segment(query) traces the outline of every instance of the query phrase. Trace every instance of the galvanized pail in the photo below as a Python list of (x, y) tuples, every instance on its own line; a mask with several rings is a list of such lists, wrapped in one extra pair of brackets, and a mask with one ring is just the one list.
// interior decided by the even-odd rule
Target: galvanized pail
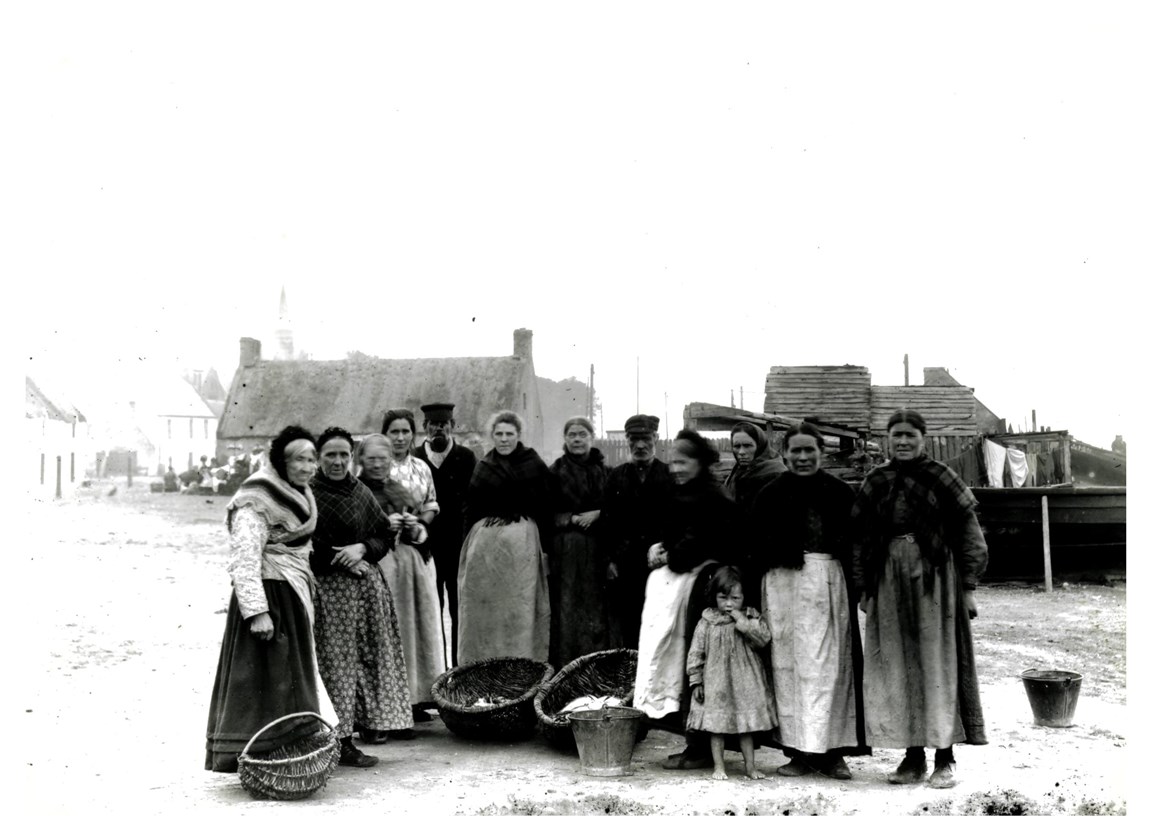
[(646, 715), (640, 710), (628, 707), (604, 707), (604, 709), (572, 712), (569, 717), (580, 760), (582, 773), (593, 776), (617, 776), (630, 775), (631, 759), (639, 728)]

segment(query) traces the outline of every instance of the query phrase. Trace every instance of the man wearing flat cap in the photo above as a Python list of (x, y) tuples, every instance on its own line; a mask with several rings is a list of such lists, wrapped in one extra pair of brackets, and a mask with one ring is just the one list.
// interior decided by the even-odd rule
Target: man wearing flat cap
[(476, 456), (468, 447), (457, 444), (452, 436), (455, 426), (453, 403), (440, 402), (421, 405), (426, 440), (413, 454), (430, 465), (440, 512), (428, 527), (432, 554), (436, 569), (442, 610), (446, 593), (451, 621), (451, 654), (450, 667), (456, 664), (458, 616), (457, 578), (460, 552), (464, 534), (463, 502), (476, 464)]
[(607, 547), (610, 633), (615, 644), (634, 650), (638, 646), (645, 587), (648, 574), (647, 552), (650, 546), (659, 541), (657, 529), (673, 494), (675, 483), (667, 465), (654, 455), (660, 419), (651, 415), (637, 414), (627, 420), (624, 428), (631, 460), (612, 469), (607, 479), (600, 520)]

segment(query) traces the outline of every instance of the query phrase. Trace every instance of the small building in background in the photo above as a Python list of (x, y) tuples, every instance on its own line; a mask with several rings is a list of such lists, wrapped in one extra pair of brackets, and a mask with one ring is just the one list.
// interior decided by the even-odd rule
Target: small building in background
[(92, 455), (88, 423), (84, 414), (62, 393), (49, 393), (51, 385), (41, 384), (26, 375), (26, 392), (23, 446), (19, 446), (21, 485), (33, 499), (68, 498), (85, 479), (85, 470)]
[(240, 363), (233, 378), (219, 426), (215, 449), (218, 459), (266, 445), (285, 425), (298, 424), (318, 435), (327, 426), (342, 426), (357, 438), (380, 431), (384, 413), (391, 408), (408, 408), (416, 416), (418, 439), (422, 440), (420, 405), (435, 402), (455, 403), (456, 440), (481, 455), (491, 447), (486, 423), (499, 410), (513, 410), (523, 418), (525, 426), (521, 441), (548, 459), (561, 445), (559, 433), (549, 442), (543, 422), (540, 394), (532, 357), (532, 330), (516, 329), (510, 356), (386, 359), (355, 353), (342, 360), (264, 359), (259, 340), (240, 338)]

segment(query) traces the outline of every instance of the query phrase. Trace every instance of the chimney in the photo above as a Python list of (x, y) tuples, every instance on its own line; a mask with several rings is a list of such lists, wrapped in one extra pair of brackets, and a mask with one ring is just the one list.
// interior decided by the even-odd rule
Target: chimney
[(513, 356), (528, 360), (532, 360), (532, 330), (523, 328), (514, 330), (514, 345)]
[(261, 359), (261, 344), (258, 340), (248, 337), (242, 337), (240, 340), (240, 367), (244, 368), (255, 366)]

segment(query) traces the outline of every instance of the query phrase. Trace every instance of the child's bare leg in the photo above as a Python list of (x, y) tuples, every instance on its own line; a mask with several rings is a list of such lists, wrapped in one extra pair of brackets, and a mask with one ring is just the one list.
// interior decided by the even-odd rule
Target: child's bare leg
[(714, 766), (712, 777), (715, 780), (726, 780), (728, 777), (725, 771), (724, 762), (724, 735), (713, 734), (710, 739), (710, 743)]
[(757, 770), (755, 766), (755, 747), (752, 733), (740, 734), (740, 747), (744, 760), (746, 773), (749, 778), (754, 779), (759, 779), (764, 778), (764, 774)]

